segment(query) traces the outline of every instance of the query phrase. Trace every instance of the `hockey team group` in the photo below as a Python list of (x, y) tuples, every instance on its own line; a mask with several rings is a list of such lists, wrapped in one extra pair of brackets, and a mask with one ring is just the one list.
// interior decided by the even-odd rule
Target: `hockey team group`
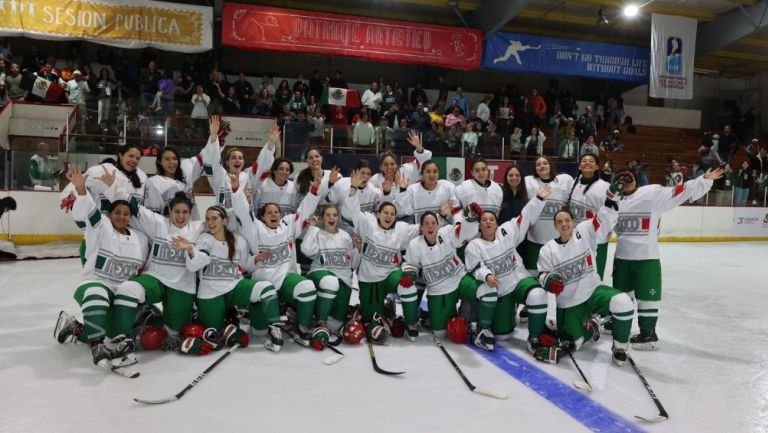
[[(662, 297), (662, 274), (657, 241), (661, 214), (689, 200), (703, 196), (723, 173), (719, 168), (677, 187), (638, 186), (633, 171), (621, 171), (610, 184), (598, 177), (599, 157), (587, 153), (580, 158), (578, 178), (556, 172), (555, 165), (543, 155), (535, 160), (535, 172), (526, 175), (515, 164), (506, 171), (502, 185), (492, 181), (485, 161), (472, 161), (470, 178), (457, 186), (440, 178), (440, 168), (414, 132), (409, 138), (416, 160), (398, 166), (396, 157), (388, 152), (380, 157), (379, 173), (374, 176), (367, 160), (360, 160), (346, 178), (337, 169), (323, 170), (320, 150), (307, 151), (307, 167), (291, 181), (292, 161), (273, 157), (281, 136), (276, 128), (252, 165), (247, 165), (240, 150), (224, 145), (226, 128), (217, 117), (211, 117), (209, 141), (197, 157), (182, 159), (172, 147), (158, 152), (156, 176), (148, 177), (138, 166), (142, 154), (137, 146), (125, 145), (115, 159), (89, 168), (84, 174), (74, 165), (67, 174), (70, 183), (63, 193), (62, 208), (70, 210), (85, 239), (81, 253), (83, 272), (74, 296), (82, 311), (82, 322), (66, 312), (60, 313), (54, 333), (57, 342), (87, 342), (95, 365), (116, 373), (137, 362), (140, 351), (159, 349), (190, 355), (203, 355), (222, 348), (247, 347), (251, 338), (260, 338), (267, 349), (279, 353), (286, 333), (298, 344), (319, 350), (342, 343), (388, 344), (391, 337), (405, 337), (413, 342), (428, 330), (436, 340), (469, 341), (485, 350), (494, 351), (495, 341), (510, 338), (518, 321), (528, 326), (527, 348), (536, 360), (553, 363), (604, 333), (613, 333), (612, 359), (620, 367), (627, 359), (629, 349), (657, 350), (656, 324)], [(194, 181), (206, 174), (215, 194), (216, 205), (198, 211), (192, 191)], [(609, 237), (617, 236), (611, 284), (603, 280)], [(548, 292), (556, 297), (556, 322), (547, 322)], [(640, 333), (630, 337), (636, 307)], [(359, 305), (349, 305), (353, 290), (358, 290)], [(403, 316), (396, 315), (398, 300)]]

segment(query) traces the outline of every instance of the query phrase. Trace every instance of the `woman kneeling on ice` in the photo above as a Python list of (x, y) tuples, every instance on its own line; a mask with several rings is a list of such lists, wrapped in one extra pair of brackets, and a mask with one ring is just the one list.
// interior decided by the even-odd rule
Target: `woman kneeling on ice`
[(557, 307), (557, 328), (560, 339), (572, 341), (564, 347), (549, 345), (540, 338), (540, 347), (534, 350), (534, 356), (541, 361), (556, 363), (566, 350), (578, 350), (586, 340), (599, 338), (599, 322), (591, 315), (613, 316), (613, 362), (620, 366), (626, 360), (633, 313), (633, 305), (630, 296), (612, 287), (600, 284), (596, 263), (596, 242), (614, 227), (618, 218), (619, 189), (614, 183), (606, 193), (605, 203), (596, 216), (579, 224), (574, 229), (574, 216), (567, 210), (559, 210), (554, 217), (554, 223), (559, 235), (541, 248), (538, 259), (539, 280), (546, 290), (556, 295)]

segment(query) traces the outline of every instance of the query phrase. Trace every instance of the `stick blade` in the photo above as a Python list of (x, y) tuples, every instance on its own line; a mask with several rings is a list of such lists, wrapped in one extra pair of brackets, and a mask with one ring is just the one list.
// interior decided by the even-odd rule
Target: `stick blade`
[(381, 374), (386, 375), (394, 376), (403, 374), (406, 372), (394, 372), (385, 370), (378, 367), (376, 367), (375, 370), (376, 372)]
[(472, 391), (476, 393), (480, 394), (499, 399), (508, 399), (508, 393), (499, 390), (487, 388), (475, 387)]
[(134, 369), (129, 366), (116, 366), (111, 368), (111, 372), (126, 378), (134, 379), (139, 377), (140, 373), (138, 370)]
[(343, 354), (334, 354), (334, 355), (327, 357), (324, 361), (325, 365), (332, 365), (338, 362), (339, 361), (343, 358)]
[(156, 405), (168, 403), (178, 400), (178, 399), (175, 395), (174, 397), (170, 397), (166, 398), (153, 400), (136, 398), (133, 399), (135, 402), (145, 404)]
[(585, 391), (592, 391), (592, 387), (586, 382), (579, 380), (573, 380), (573, 385), (578, 389)]
[(637, 415), (634, 417), (647, 422), (659, 422), (668, 420), (668, 415), (667, 415), (660, 414), (653, 417), (647, 417), (637, 416)]

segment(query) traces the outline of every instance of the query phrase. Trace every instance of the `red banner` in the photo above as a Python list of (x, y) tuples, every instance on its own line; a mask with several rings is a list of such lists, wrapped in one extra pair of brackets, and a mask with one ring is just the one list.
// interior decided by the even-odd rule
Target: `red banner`
[(432, 65), (450, 69), (471, 70), (479, 68), (481, 61), (483, 33), (479, 30), (420, 24), (397, 21), (232, 3), (225, 2), (223, 6), (222, 42), (226, 45), (247, 49), (308, 53), (353, 57), (390, 63), (410, 63)]

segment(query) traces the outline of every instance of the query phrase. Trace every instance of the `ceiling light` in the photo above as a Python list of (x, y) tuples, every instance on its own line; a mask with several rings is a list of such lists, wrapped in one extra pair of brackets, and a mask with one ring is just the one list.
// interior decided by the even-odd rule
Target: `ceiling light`
[(609, 23), (603, 9), (601, 8), (600, 8), (597, 13), (597, 17), (596, 24), (598, 26), (605, 26), (609, 24)]
[(623, 13), (625, 17), (632, 18), (636, 16), (639, 12), (639, 7), (635, 4), (629, 4), (624, 8)]

